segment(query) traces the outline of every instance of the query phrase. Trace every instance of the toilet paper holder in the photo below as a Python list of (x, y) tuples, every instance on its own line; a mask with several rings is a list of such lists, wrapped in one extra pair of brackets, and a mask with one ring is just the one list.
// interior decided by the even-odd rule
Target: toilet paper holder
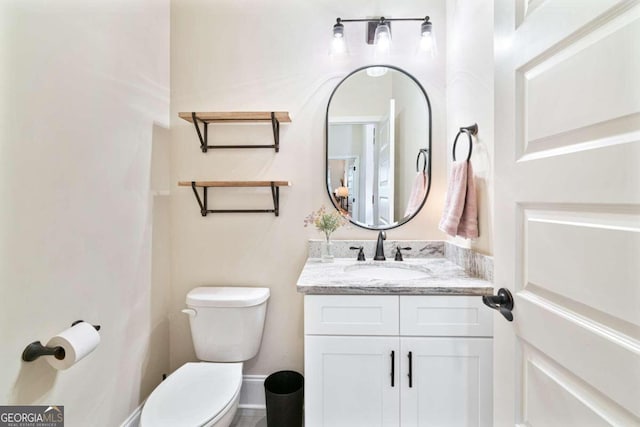
[[(42, 356), (53, 356), (59, 360), (63, 360), (65, 357), (65, 351), (63, 347), (47, 347), (43, 345), (40, 341), (34, 341), (26, 346), (22, 354), (22, 360), (28, 362), (34, 361)], [(77, 320), (72, 323), (71, 326), (74, 326), (79, 323), (84, 321), (82, 320)], [(98, 331), (101, 329), (101, 325), (91, 325)]]

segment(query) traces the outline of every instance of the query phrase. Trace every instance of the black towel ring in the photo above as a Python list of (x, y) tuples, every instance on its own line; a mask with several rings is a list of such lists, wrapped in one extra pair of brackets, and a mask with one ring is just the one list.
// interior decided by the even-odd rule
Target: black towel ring
[(478, 127), (477, 124), (473, 124), (473, 125), (465, 127), (461, 127), (455, 138), (452, 151), (453, 161), (456, 161), (456, 148), (458, 139), (462, 133), (466, 133), (468, 137), (469, 146), (469, 150), (467, 158), (467, 163), (470, 159), (472, 154), (473, 143), (472, 139), (472, 135), (477, 135), (478, 131)]
[(427, 169), (428, 161), (428, 152), (429, 150), (425, 148), (421, 149), (420, 148), (416, 159), (416, 172), (420, 172), (420, 165), (419, 167), (420, 162), (420, 158), (423, 157), (424, 161), (422, 169), (422, 173), (426, 173)]

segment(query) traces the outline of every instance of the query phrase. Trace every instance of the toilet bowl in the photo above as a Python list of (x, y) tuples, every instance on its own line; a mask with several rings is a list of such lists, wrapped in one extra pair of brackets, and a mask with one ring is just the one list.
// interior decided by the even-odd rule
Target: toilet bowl
[(173, 373), (154, 390), (145, 403), (143, 409), (139, 427), (229, 427), (237, 409), (242, 381), (242, 363), (221, 363), (195, 362), (185, 364)]
[(182, 311), (189, 315), (191, 334), (197, 358), (202, 361), (186, 363), (174, 372), (153, 391), (142, 408), (139, 427), (229, 427), (237, 410), (242, 382), (242, 362), (254, 358), (260, 347), (269, 293), (269, 288), (229, 287), (198, 287), (189, 292), (186, 299), (188, 308)]

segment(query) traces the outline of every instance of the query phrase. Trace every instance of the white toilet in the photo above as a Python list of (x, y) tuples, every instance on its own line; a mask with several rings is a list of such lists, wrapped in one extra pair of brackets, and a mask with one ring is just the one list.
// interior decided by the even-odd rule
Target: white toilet
[(187, 309), (182, 311), (189, 315), (192, 338), (197, 358), (203, 362), (187, 363), (175, 371), (152, 392), (143, 407), (139, 427), (229, 427), (237, 409), (242, 381), (242, 362), (255, 357), (260, 347), (269, 292), (269, 288), (229, 287), (199, 287), (190, 291), (186, 298)]

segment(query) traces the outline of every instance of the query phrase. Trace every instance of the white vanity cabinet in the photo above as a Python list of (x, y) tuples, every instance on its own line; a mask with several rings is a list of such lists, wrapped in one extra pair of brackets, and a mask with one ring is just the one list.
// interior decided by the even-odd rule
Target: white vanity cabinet
[(490, 426), (492, 421), (492, 311), (482, 305), (481, 298), (477, 296), (361, 295), (305, 295), (305, 427), (446, 426)]

